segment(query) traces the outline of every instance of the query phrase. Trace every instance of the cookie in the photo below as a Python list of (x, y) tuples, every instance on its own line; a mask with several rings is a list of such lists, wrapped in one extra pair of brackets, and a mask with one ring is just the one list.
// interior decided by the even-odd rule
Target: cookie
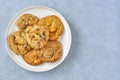
[(22, 56), (25, 61), (26, 62), (31, 65), (38, 65), (42, 63), (42, 62), (39, 57), (40, 56), (39, 51), (40, 50), (32, 50)]
[[(41, 51), (40, 51), (41, 53), (40, 54), (42, 54), (42, 56), (41, 59), (43, 62), (54, 62), (60, 59), (62, 55), (62, 46), (61, 43), (59, 41), (50, 41), (47, 43), (47, 46), (42, 49), (41, 49)], [(42, 51), (42, 52), (41, 51)]]
[(46, 46), (47, 43), (49, 39), (49, 32), (46, 28), (42, 26), (34, 25), (35, 26), (30, 26), (25, 30), (26, 36), (25, 35), (26, 40), (31, 47), (35, 49), (39, 49), (45, 46)]
[(18, 19), (17, 24), (19, 29), (22, 30), (26, 29), (28, 25), (29, 26), (33, 26), (35, 23), (36, 25), (39, 20), (38, 17), (35, 16), (31, 14), (24, 14)]
[(64, 26), (62, 22), (57, 16), (53, 15), (49, 16), (47, 16), (42, 18), (42, 19), (39, 20), (38, 25), (46, 27), (48, 27), (50, 34), (50, 40), (57, 40), (62, 33), (63, 33), (64, 27)]
[(35, 49), (37, 50), (34, 49), (30, 51), (22, 56), (23, 58), (28, 64), (33, 65), (38, 65), (44, 62), (54, 62), (60, 59), (62, 55), (62, 46), (60, 42), (58, 41), (49, 41), (47, 44), (47, 46), (42, 48), (43, 49)]
[(24, 32), (20, 31), (17, 31), (13, 33), (8, 37), (8, 42), (10, 47), (13, 52), (14, 52), (18, 55), (22, 55), (29, 51), (30, 49), (30, 47), (27, 43), (24, 37), (23, 38)]

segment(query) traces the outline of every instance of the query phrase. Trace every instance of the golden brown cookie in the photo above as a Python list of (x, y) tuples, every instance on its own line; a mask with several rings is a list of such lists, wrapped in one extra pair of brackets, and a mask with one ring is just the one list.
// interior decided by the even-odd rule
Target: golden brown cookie
[(46, 44), (48, 45), (42, 49), (41, 48), (40, 54), (42, 54), (41, 59), (43, 62), (54, 62), (61, 58), (62, 54), (62, 46), (60, 42), (58, 41), (50, 41)]
[(62, 33), (64, 29), (64, 26), (62, 22), (57, 16), (53, 15), (49, 16), (47, 16), (42, 18), (42, 19), (39, 20), (38, 25), (46, 27), (48, 27), (50, 34), (50, 40), (54, 40), (58, 39), (58, 38)]
[(34, 25), (35, 26), (31, 26), (29, 27), (25, 30), (26, 34), (25, 36), (26, 40), (31, 47), (35, 49), (39, 49), (45, 46), (46, 46), (47, 43), (49, 38), (49, 32), (46, 28), (42, 26)]
[(39, 58), (40, 54), (39, 50), (32, 50), (22, 56), (23, 58), (28, 64), (33, 65), (38, 65), (42, 63), (41, 59)]
[(17, 24), (19, 29), (22, 30), (26, 29), (28, 25), (29, 26), (34, 26), (32, 25), (37, 24), (39, 19), (37, 19), (39, 18), (31, 14), (24, 14), (18, 19)]
[(62, 47), (60, 42), (58, 41), (49, 41), (47, 44), (47, 46), (42, 48), (43, 49), (35, 49), (37, 50), (34, 49), (30, 51), (22, 56), (23, 58), (28, 64), (33, 65), (38, 65), (44, 62), (54, 62), (60, 59), (62, 55)]
[(13, 33), (8, 37), (8, 42), (10, 47), (13, 52), (14, 52), (18, 55), (22, 55), (29, 51), (30, 49), (30, 47), (27, 43), (23, 36), (24, 36), (24, 32), (20, 31), (17, 31)]

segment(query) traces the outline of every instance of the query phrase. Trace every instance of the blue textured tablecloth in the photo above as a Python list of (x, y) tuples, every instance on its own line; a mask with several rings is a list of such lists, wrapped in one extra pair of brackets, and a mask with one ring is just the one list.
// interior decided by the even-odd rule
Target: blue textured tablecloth
[[(120, 0), (0, 0), (0, 80), (120, 80)], [(56, 68), (52, 70), (46, 72), (38, 73), (28, 71), (23, 69), (13, 62), (13, 61), (8, 54), (5, 47), (5, 41), (4, 36), (5, 38), (5, 32), (8, 24), (11, 19), (16, 13), (22, 9), (33, 6), (43, 6), (41, 5), (45, 6), (50, 7), (57, 10), (59, 12), (65, 17), (69, 24), (71, 29), (73, 41), (72, 42), (72, 46), (69, 54), (63, 63)]]

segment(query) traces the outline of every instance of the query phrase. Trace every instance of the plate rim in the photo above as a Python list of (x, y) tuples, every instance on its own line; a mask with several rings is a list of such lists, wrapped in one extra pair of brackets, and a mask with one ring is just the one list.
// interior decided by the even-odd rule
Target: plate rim
[[(59, 12), (52, 8), (44, 6), (30, 6), (32, 7), (28, 7), (20, 10), (21, 11), (16, 12), (16, 13), (10, 20), (7, 26), (5, 34), (5, 44), (7, 51), (7, 52), (14, 62), (22, 68), (29, 71), (38, 72), (43, 72), (51, 70), (57, 67), (58, 66), (65, 60), (69, 53), (71, 47), (72, 41), (72, 36), (71, 32), (70, 27), (67, 21)], [(39, 8), (37, 9), (41, 8), (46, 9), (56, 13), (57, 14), (62, 18), (63, 22), (65, 22), (65, 24), (69, 27), (66, 27), (69, 34), (69, 36), (70, 40), (68, 40), (69, 42), (67, 49), (67, 50), (64, 52), (68, 54), (64, 57), (65, 58), (58, 63), (58, 64), (53, 67), (47, 69), (41, 70), (42, 69), (38, 70), (34, 69), (34, 70), (29, 68), (28, 70), (28, 67), (26, 67), (18, 62), (19, 61), (15, 61), (17, 60), (12, 56), (10, 50), (9, 52), (9, 48), (8, 45), (9, 47), (7, 40), (8, 33), (10, 26), (16, 17), (23, 13), (24, 12), (28, 10), (30, 10), (36, 8), (34, 9)]]

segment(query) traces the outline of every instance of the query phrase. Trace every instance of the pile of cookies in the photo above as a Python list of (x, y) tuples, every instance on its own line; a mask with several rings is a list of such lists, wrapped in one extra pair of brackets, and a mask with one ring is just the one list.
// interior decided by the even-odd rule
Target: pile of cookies
[(44, 62), (54, 62), (60, 59), (62, 55), (62, 46), (58, 39), (61, 35), (63, 33), (64, 27), (63, 23), (62, 22), (57, 16), (53, 15), (47, 16), (40, 19), (38, 17), (31, 14), (24, 14), (17, 20), (18, 31), (14, 32), (8, 36), (8, 41), (10, 49), (18, 55), (21, 55), (26, 62), (31, 65), (38, 65)]

